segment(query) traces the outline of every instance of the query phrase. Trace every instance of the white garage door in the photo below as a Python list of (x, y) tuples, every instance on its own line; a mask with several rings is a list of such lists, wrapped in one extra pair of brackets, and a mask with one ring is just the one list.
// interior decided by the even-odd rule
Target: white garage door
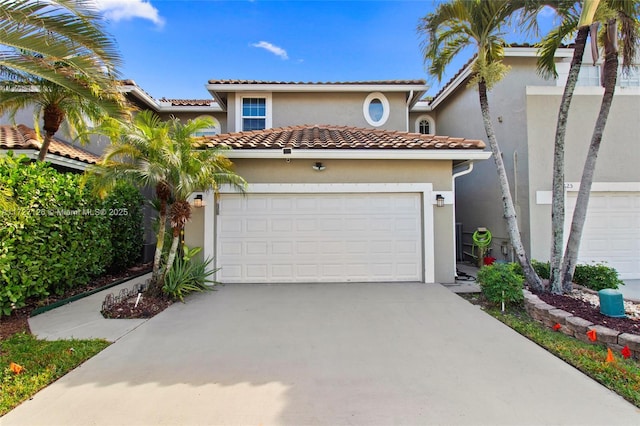
[(250, 194), (244, 197), (236, 194), (222, 194), (217, 222), (217, 265), (222, 267), (217, 279), (223, 283), (240, 282), (345, 282), (421, 281), (422, 275), (421, 196), (416, 193), (341, 193), (335, 194)]
[[(605, 262), (616, 269), (622, 279), (640, 279), (640, 192), (592, 192), (590, 199), (587, 216), (578, 258), (578, 262)], [(577, 196), (577, 192), (569, 192), (567, 199), (567, 221), (570, 223)]]

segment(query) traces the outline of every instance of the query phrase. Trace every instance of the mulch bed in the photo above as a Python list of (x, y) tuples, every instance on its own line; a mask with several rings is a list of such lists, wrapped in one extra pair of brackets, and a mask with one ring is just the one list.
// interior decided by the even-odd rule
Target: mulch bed
[(598, 308), (585, 301), (580, 300), (567, 296), (548, 293), (535, 293), (539, 298), (545, 302), (557, 308), (571, 313), (575, 316), (580, 317), (593, 323), (599, 325), (625, 333), (640, 335), (640, 321), (629, 318), (613, 318), (601, 314)]
[(161, 312), (173, 303), (171, 300), (161, 297), (152, 296), (145, 293), (143, 293), (136, 306), (137, 296), (126, 299), (112, 305), (102, 310), (102, 313), (105, 318), (119, 319), (146, 318), (150, 318)]
[(5, 339), (18, 332), (23, 331), (29, 333), (28, 319), (32, 311), (39, 307), (49, 305), (61, 300), (83, 293), (100, 288), (114, 282), (137, 274), (146, 270), (150, 270), (151, 264), (139, 264), (122, 271), (115, 273), (109, 273), (96, 278), (86, 285), (75, 289), (71, 289), (62, 295), (50, 295), (48, 298), (39, 300), (27, 300), (26, 306), (22, 308), (14, 310), (10, 316), (0, 316), (0, 340)]

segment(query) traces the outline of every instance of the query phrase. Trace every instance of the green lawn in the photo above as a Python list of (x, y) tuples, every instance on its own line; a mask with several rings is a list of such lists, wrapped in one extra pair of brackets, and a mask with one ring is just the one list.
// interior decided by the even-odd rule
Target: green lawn
[[(601, 345), (589, 344), (563, 334), (546, 327), (530, 318), (522, 307), (510, 307), (504, 314), (497, 308), (490, 308), (484, 307), (485, 311), (521, 334), (618, 394), (636, 406), (640, 408), (640, 363), (636, 360), (623, 358), (619, 351), (614, 351), (615, 362), (606, 363), (607, 348)], [(464, 297), (474, 303), (480, 303), (480, 295)]]
[[(104, 340), (65, 340), (51, 341), (37, 340), (34, 336), (24, 333), (18, 333), (7, 339), (0, 341), (0, 417), (18, 405), (32, 396), (37, 392), (107, 347), (110, 343)], [(25, 368), (21, 373), (15, 374), (9, 366), (12, 362)]]

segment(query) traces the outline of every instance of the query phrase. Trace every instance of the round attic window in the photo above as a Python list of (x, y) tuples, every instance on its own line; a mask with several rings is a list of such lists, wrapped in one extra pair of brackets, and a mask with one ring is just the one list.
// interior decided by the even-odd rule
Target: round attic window
[(363, 106), (363, 112), (366, 122), (372, 126), (377, 127), (383, 125), (387, 120), (389, 116), (389, 103), (386, 97), (381, 92), (375, 92), (368, 95), (365, 100)]

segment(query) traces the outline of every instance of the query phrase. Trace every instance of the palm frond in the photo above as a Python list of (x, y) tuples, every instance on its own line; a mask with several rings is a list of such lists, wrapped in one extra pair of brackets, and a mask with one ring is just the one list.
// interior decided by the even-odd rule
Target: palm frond
[[(526, 3), (533, 0), (494, 0), (490, 1), (470, 0), (455, 0), (439, 5), (434, 12), (429, 14), (422, 18), (418, 27), (418, 32), (423, 35), (422, 47), (424, 60), (428, 67), (429, 73), (440, 80), (446, 68), (456, 56), (466, 48), (473, 45), (477, 48), (478, 61), (484, 64), (477, 69), (489, 69), (488, 65), (495, 62), (500, 62), (503, 58), (504, 42), (502, 29)], [(495, 73), (496, 78), (504, 73)]]
[(573, 14), (566, 15), (559, 26), (552, 29), (543, 39), (538, 45), (538, 55), (537, 68), (538, 72), (542, 77), (547, 78), (551, 77), (556, 78), (558, 76), (556, 68), (555, 57), (556, 52), (567, 38), (575, 32), (577, 28), (578, 17)]

